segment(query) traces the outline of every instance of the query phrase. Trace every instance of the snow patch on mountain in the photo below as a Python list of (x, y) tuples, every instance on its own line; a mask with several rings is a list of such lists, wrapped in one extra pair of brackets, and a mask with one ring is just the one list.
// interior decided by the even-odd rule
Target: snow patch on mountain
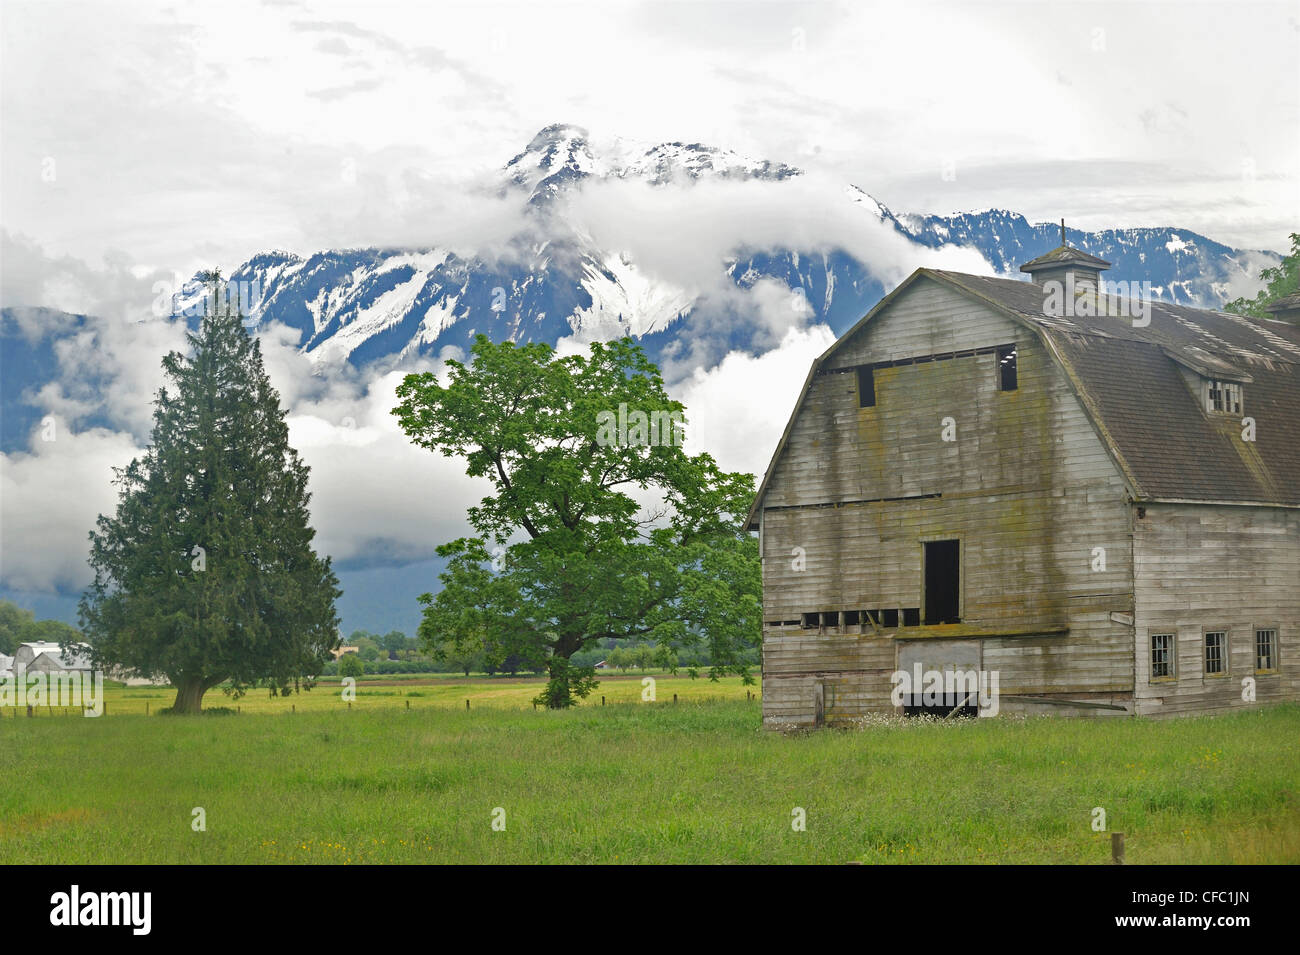
[(598, 263), (589, 262), (584, 265), (581, 285), (590, 297), (592, 305), (576, 310), (571, 319), (572, 330), (580, 340), (608, 340), (625, 336), (641, 338), (650, 333), (662, 330), (691, 307), (695, 297), (691, 292), (644, 275), (626, 255), (610, 253)]

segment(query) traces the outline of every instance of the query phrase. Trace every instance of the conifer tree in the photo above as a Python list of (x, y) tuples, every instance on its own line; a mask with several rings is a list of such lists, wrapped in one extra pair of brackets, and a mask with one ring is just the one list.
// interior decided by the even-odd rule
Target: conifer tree
[(308, 510), (308, 468), (289, 444), (285, 412), (265, 372), (258, 341), (245, 330), (239, 306), (219, 301), (220, 273), (208, 273), (212, 291), (197, 333), (188, 335), (189, 355), (171, 352), (162, 361), (169, 383), (157, 394), (151, 442), (145, 453), (114, 473), (120, 496), (114, 517), (100, 516), (90, 536), (94, 580), (80, 602), (81, 625), (97, 667), (122, 668), (147, 677), (166, 676), (177, 690), (173, 712), (199, 713), (205, 692), (223, 682), (236, 697), (255, 684), (268, 685), (273, 694), (310, 686), (339, 642), (335, 601), (340, 592), (329, 560), (315, 554)]

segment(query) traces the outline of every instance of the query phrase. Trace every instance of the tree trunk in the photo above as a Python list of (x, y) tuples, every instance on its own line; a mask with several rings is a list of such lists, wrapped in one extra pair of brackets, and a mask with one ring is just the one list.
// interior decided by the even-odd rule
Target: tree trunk
[(197, 714), (201, 712), (202, 698), (207, 688), (203, 679), (199, 677), (184, 677), (176, 684), (177, 692), (172, 711), (177, 714)]
[(578, 700), (588, 695), (597, 684), (591, 667), (575, 668), (570, 661), (571, 655), (583, 647), (581, 634), (568, 633), (559, 637), (555, 643), (552, 656), (547, 660), (548, 682), (544, 691), (535, 701), (553, 709), (563, 709), (575, 705)]

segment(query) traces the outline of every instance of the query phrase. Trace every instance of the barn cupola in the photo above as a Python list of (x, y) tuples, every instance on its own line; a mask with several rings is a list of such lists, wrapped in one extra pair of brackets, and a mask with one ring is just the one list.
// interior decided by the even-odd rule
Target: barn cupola
[(1019, 266), (1021, 271), (1029, 274), (1033, 282), (1040, 285), (1055, 281), (1080, 291), (1088, 287), (1096, 293), (1100, 280), (1100, 273), (1110, 267), (1110, 263), (1080, 250), (1071, 247), (1067, 244), (1064, 219), (1061, 223), (1061, 246)]

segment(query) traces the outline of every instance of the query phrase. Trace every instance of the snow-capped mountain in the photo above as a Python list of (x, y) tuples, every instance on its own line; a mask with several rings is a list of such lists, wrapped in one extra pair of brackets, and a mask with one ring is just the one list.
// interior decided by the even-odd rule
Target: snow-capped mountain
[[(742, 295), (721, 295), (653, 275), (624, 250), (603, 247), (570, 211), (592, 183), (633, 183), (652, 190), (691, 190), (710, 180), (780, 190), (806, 175), (798, 168), (700, 144), (612, 142), (597, 144), (579, 127), (555, 124), (540, 131), (489, 183), (492, 194), (517, 201), (522, 223), (506, 254), (466, 255), (438, 247), (435, 233), (427, 247), (336, 249), (301, 255), (285, 251), (260, 252), (227, 276), (242, 293), (256, 323), (282, 323), (298, 331), (301, 350), (317, 364), (395, 365), (450, 349), (466, 352), (478, 332), (497, 340), (558, 342), (634, 336), (659, 361), (689, 366), (718, 361), (731, 349), (760, 353), (780, 342), (780, 330)], [(790, 322), (818, 321), (840, 334), (885, 294), (888, 271), (828, 242), (812, 248), (770, 245), (734, 248), (716, 262), (717, 287), (743, 292), (760, 286), (797, 293), (805, 310), (785, 310)], [(1160, 295), (1178, 302), (1218, 308), (1230, 297), (1228, 285), (1280, 260), (1275, 253), (1238, 250), (1178, 228), (1138, 228), (1090, 233), (1069, 229), (1069, 243), (1112, 262), (1111, 278), (1151, 282)], [(897, 214), (859, 187), (845, 186), (841, 191), (847, 221), (890, 233), (904, 250), (915, 247), (917, 264), (943, 245), (976, 250), (994, 272), (1016, 276), (1019, 264), (1059, 244), (1059, 227), (1000, 210), (946, 216)], [(38, 414), (40, 389), (57, 374), (59, 340), (93, 333), (96, 319), (51, 312), (45, 321), (9, 308), (0, 313), (3, 417), (0, 450), (24, 447)], [(173, 314), (196, 323), (202, 294), (197, 280), (190, 292), (173, 298)], [(92, 407), (95, 383), (82, 375), (79, 386)], [(81, 424), (100, 423), (93, 412)]]
[[(316, 360), (361, 364), (467, 348), (477, 332), (498, 339), (554, 342), (566, 336), (607, 339), (630, 333), (654, 352), (671, 341), (689, 315), (699, 319), (692, 327), (726, 328), (718, 347), (749, 348), (757, 332), (751, 317), (645, 271), (623, 251), (601, 247), (572, 222), (566, 210), (573, 197), (593, 181), (634, 180), (661, 189), (688, 189), (704, 179), (781, 183), (804, 175), (798, 168), (696, 143), (635, 144), (619, 140), (598, 147), (580, 127), (555, 124), (544, 129), (501, 169), (497, 189), (526, 205), (528, 226), (513, 242), (511, 257), (466, 257), (436, 247), (327, 250), (304, 256), (288, 252), (265, 252), (238, 267), (228, 278), (258, 292), (261, 322), (279, 321), (301, 331), (302, 349)], [(1272, 253), (1244, 253), (1183, 229), (1143, 228), (1091, 233), (1069, 230), (1070, 243), (1112, 262), (1112, 277), (1151, 282), (1163, 298), (1214, 308), (1227, 301), (1229, 283), (1276, 261)], [(884, 294), (880, 270), (840, 249), (766, 248), (759, 250), (738, 249), (717, 267), (741, 290), (767, 278), (802, 292), (816, 318), (841, 333)], [(977, 250), (996, 272), (1016, 276), (1019, 264), (1059, 244), (1058, 225), (1030, 222), (1003, 209), (949, 216), (896, 214), (861, 189), (848, 187), (843, 200), (865, 218), (885, 223), (921, 251), (951, 245)], [(178, 298), (178, 312), (194, 300)]]
[[(1258, 270), (1247, 265), (1241, 252), (1193, 232), (1174, 228), (1138, 228), (1085, 232), (1067, 227), (1067, 243), (1112, 263), (1108, 275), (1152, 283), (1154, 293), (1169, 301), (1205, 308), (1219, 308), (1233, 297), (1228, 290), (1230, 281), (1248, 273), (1252, 278)], [(934, 248), (947, 244), (978, 248), (997, 272), (1015, 275), (1022, 263), (1059, 244), (1059, 225), (1047, 223), (1030, 224), (1024, 217), (1001, 209), (943, 217), (900, 214), (895, 219), (901, 229), (920, 243)], [(1257, 253), (1274, 265), (1278, 257), (1270, 253)]]

